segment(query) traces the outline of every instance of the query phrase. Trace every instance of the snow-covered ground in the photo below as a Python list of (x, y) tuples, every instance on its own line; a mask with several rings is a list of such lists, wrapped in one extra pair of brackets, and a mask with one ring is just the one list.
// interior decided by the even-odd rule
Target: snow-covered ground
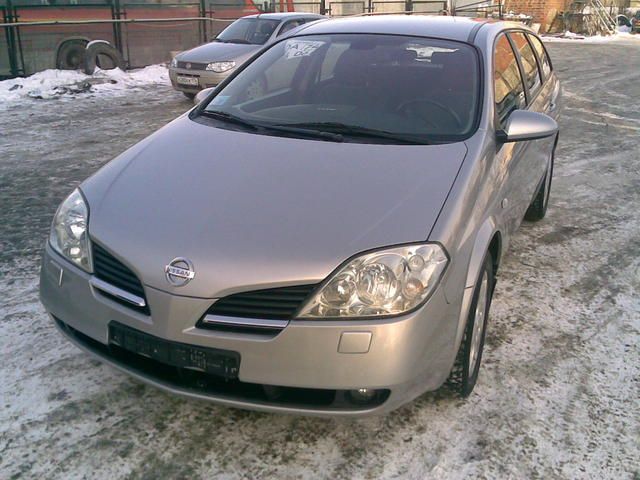
[(96, 70), (93, 75), (86, 75), (80, 71), (58, 70), (46, 70), (25, 78), (19, 78), (0, 81), (0, 105), (7, 105), (11, 103), (21, 101), (26, 97), (36, 99), (49, 99), (72, 96), (80, 94), (113, 95), (128, 95), (131, 90), (143, 87), (147, 88), (151, 85), (169, 85), (170, 83), (166, 66), (162, 65), (154, 65), (144, 68), (125, 72), (119, 69), (109, 70)]
[(638, 480), (640, 473), (640, 174), (638, 159), (640, 112), (635, 106), (640, 80), (640, 43), (607, 42), (587, 45), (577, 42), (547, 45), (563, 83), (565, 99), (550, 208), (547, 220), (521, 226), (501, 267), (487, 340), (487, 350), (477, 389), (465, 402), (442, 392), (431, 393), (385, 417), (353, 421), (302, 418), (240, 411), (169, 396), (91, 360), (57, 334), (37, 299), (39, 255), (56, 206), (75, 185), (120, 152), (192, 105), (164, 83), (137, 86), (116, 95), (111, 92), (11, 100), (0, 118), (0, 479), (161, 479), (178, 478), (237, 479), (272, 478), (373, 479), (386, 478), (437, 479), (488, 478), (619, 479)]
[(625, 30), (620, 30), (612, 35), (603, 35), (585, 36), (567, 31), (560, 35), (545, 35), (541, 37), (544, 42), (572, 42), (591, 43), (626, 42), (637, 42), (640, 46), (640, 34), (633, 34)]

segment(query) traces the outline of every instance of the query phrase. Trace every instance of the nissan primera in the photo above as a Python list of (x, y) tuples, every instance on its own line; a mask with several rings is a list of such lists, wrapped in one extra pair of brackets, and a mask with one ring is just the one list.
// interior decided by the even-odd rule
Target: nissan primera
[(361, 415), (389, 411), (445, 383), (462, 396), (470, 395), (478, 377), (495, 279), (510, 238), (523, 219), (542, 220), (548, 207), (561, 91), (548, 55), (540, 39), (523, 25), (443, 17), (385, 16), (319, 22), (305, 26), (269, 46), (192, 109), (119, 156), (74, 190), (57, 210), (43, 259), (40, 288), (41, 300), (60, 331), (80, 348), (142, 381), (174, 393), (242, 408), (321, 415)]

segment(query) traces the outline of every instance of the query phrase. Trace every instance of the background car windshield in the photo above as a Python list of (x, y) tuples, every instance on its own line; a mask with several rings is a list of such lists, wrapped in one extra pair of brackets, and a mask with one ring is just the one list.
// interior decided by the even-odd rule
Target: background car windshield
[(221, 112), (255, 123), (292, 126), (335, 123), (419, 138), (441, 141), (455, 141), (469, 134), (474, 127), (479, 93), (479, 69), (476, 51), (466, 44), (425, 38), (385, 35), (340, 34), (296, 37), (279, 42), (251, 64), (213, 98), (203, 110)]
[(251, 18), (245, 18), (236, 21), (230, 25), (215, 38), (218, 41), (233, 43), (264, 44), (271, 36), (273, 32), (279, 24), (278, 20)]

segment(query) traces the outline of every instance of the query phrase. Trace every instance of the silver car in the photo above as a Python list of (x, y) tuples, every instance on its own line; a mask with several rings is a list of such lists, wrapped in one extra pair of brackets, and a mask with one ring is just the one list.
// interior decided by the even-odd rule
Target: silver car
[(246, 16), (237, 20), (226, 28), (211, 42), (181, 53), (174, 57), (169, 68), (169, 75), (173, 88), (184, 93), (189, 98), (193, 98), (202, 89), (215, 87), (225, 79), (266, 44), (304, 24), (328, 18), (321, 15), (306, 13), (271, 13)]
[(42, 262), (40, 298), (60, 331), (81, 349), (138, 379), (170, 392), (235, 407), (304, 414), (346, 416), (386, 412), (446, 383), (450, 391), (467, 397), (477, 382), (495, 280), (511, 236), (523, 220), (541, 220), (547, 210), (558, 131), (560, 88), (548, 54), (537, 36), (521, 25), (443, 17), (391, 16), (345, 19), (311, 24), (271, 45), (212, 92), (203, 102), (113, 160), (72, 192), (57, 211)]

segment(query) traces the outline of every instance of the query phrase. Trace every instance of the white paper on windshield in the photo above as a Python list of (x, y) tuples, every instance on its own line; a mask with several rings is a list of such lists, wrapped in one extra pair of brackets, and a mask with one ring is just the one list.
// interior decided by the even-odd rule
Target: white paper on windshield
[(321, 41), (317, 41), (297, 39), (293, 39), (285, 41), (285, 57), (288, 59), (296, 58), (310, 55), (311, 54), (326, 42)]

